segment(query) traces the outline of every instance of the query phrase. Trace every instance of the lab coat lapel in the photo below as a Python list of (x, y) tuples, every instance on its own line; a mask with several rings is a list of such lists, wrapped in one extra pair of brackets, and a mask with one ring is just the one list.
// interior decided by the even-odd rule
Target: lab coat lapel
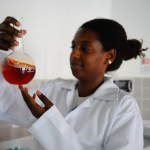
[(73, 102), (75, 90), (75, 86), (72, 90), (68, 90), (67, 97), (66, 101), (67, 105), (68, 112), (70, 112), (72, 109)]
[(75, 89), (77, 82), (77, 80), (72, 80), (74, 81), (69, 82), (71, 81), (63, 82), (59, 83), (59, 87), (60, 86), (62, 90), (66, 90), (67, 91), (67, 95), (66, 99), (67, 109), (68, 113), (72, 110), (72, 106), (74, 97)]
[(76, 81), (74, 80), (75, 81), (71, 81), (56, 83), (60, 85), (58, 86), (61, 87), (61, 90), (66, 90), (67, 94), (66, 99), (67, 109), (68, 115), (64, 118), (67, 119), (71, 117), (69, 116), (75, 114), (73, 113), (79, 114), (76, 112), (80, 112), (80, 109), (81, 111), (84, 107), (85, 109), (91, 106), (91, 104), (90, 99), (92, 98), (87, 98), (87, 100), (86, 100), (81, 104), (73, 111), (72, 112), (73, 107), (72, 109), (73, 102), (75, 91), (75, 90), (77, 83), (77, 79)]
[(88, 110), (89, 107), (91, 107), (91, 102), (90, 101), (91, 97), (88, 98), (82, 103), (74, 110), (69, 113), (65, 118), (66, 121), (69, 122), (75, 117), (80, 115), (82, 111), (83, 112), (84, 110), (84, 112)]
[[(72, 82), (71, 84), (67, 83), (61, 87), (64, 88), (68, 90), (67, 97), (67, 101), (66, 99), (67, 104), (68, 112), (71, 112), (72, 108), (73, 110), (72, 106), (75, 92), (76, 84), (77, 86), (77, 81)], [(91, 106), (91, 101), (90, 103), (91, 98), (87, 98), (84, 102), (79, 105), (74, 111), (76, 111), (80, 110), (84, 108), (87, 108)]]

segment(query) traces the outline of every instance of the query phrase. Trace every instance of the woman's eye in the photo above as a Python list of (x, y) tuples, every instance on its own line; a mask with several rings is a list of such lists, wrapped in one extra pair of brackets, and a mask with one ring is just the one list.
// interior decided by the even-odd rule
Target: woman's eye
[(81, 47), (81, 50), (84, 52), (91, 50), (90, 49), (85, 47)]
[[(90, 50), (91, 49), (81, 46), (81, 51), (86, 52)], [(69, 47), (72, 49), (72, 52), (75, 48), (75, 46), (74, 46)]]
[(69, 47), (73, 50), (75, 47), (76, 46), (73, 46)]

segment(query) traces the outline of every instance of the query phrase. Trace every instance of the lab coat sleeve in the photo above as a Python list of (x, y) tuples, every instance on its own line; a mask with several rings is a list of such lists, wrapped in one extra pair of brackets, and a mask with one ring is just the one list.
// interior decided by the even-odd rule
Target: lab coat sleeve
[(107, 139), (106, 145), (104, 150), (143, 150), (143, 125), (141, 115), (135, 99), (129, 96), (129, 97), (125, 99), (123, 103), (121, 105), (119, 112), (116, 117), (113, 125), (109, 135)]
[(78, 140), (76, 133), (74, 131), (65, 120), (64, 118), (56, 107), (54, 104), (51, 108), (40, 117), (29, 129), (29, 131), (40, 143), (46, 150), (52, 149), (53, 150), (84, 150), (82, 146)]
[[(0, 72), (0, 120), (13, 124), (24, 127), (29, 128), (37, 119), (33, 116), (25, 103), (23, 99), (20, 91), (17, 85), (12, 85), (7, 82), (3, 77), (1, 71)], [(28, 89), (30, 95), (34, 95), (32, 94), (36, 92), (37, 88), (38, 89), (44, 93), (43, 84), (42, 82), (39, 86), (33, 87)], [(5, 57), (10, 53), (13, 51), (4, 51), (0, 50), (0, 65)], [(36, 100), (39, 105), (40, 103), (40, 101), (37, 97)]]

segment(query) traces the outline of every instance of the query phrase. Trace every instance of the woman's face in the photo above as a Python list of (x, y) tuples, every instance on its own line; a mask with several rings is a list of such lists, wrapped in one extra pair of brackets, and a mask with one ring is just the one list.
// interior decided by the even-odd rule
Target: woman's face
[(72, 73), (77, 79), (86, 80), (90, 80), (98, 78), (101, 76), (103, 76), (107, 67), (106, 61), (107, 53), (108, 52), (103, 51), (103, 47), (100, 41), (98, 40), (96, 32), (93, 31), (89, 29), (80, 28), (75, 35), (73, 40), (72, 43), (72, 51), (70, 55), (70, 65), (72, 72)]

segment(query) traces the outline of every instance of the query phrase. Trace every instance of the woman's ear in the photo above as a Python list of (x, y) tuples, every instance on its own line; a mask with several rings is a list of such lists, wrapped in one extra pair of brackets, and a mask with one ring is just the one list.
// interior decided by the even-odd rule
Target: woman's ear
[(116, 50), (114, 49), (112, 49), (108, 51), (107, 54), (107, 61), (111, 61), (111, 64), (113, 62), (116, 57)]

